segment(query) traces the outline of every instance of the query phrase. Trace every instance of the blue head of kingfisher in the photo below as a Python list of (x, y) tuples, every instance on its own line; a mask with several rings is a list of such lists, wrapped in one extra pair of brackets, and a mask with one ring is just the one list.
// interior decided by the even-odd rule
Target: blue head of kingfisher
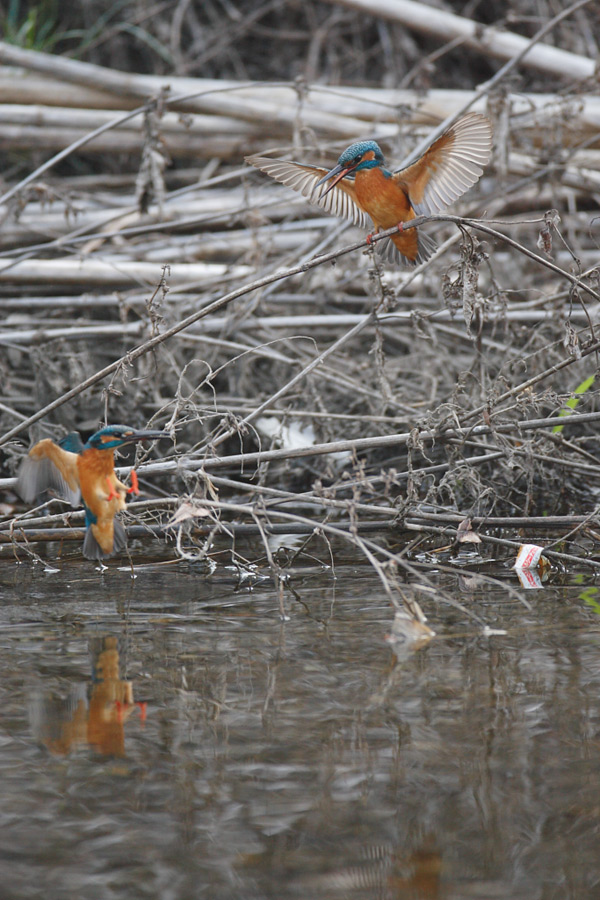
[(318, 187), (331, 179), (334, 179), (320, 197), (323, 197), (334, 188), (336, 184), (348, 175), (360, 171), (379, 167), (383, 168), (384, 156), (378, 144), (372, 140), (366, 140), (353, 143), (340, 155), (337, 165), (328, 172), (314, 186)]
[[(137, 430), (129, 426), (123, 425), (109, 425), (99, 430), (92, 435), (81, 449), (112, 450), (117, 449), (128, 444), (134, 443), (146, 440), (157, 440), (163, 438), (170, 437), (169, 433), (157, 430)], [(68, 447), (64, 449), (72, 449)]]

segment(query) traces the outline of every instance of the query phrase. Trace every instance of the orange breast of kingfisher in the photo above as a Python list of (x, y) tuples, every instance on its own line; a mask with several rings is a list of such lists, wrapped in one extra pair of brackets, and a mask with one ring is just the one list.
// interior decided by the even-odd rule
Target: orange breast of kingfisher
[[(82, 499), (98, 521), (91, 526), (93, 533), (102, 549), (107, 553), (112, 552), (114, 536), (113, 520), (116, 513), (126, 507), (123, 490), (119, 488), (119, 484), (114, 471), (114, 455), (112, 451), (87, 448), (78, 457), (77, 462)], [(111, 493), (115, 495), (108, 500)]]
[[(355, 178), (355, 194), (360, 205), (371, 217), (377, 230), (385, 230), (415, 217), (409, 198), (393, 176), (386, 176), (379, 167), (357, 171)], [(402, 254), (411, 260), (415, 260), (418, 254), (418, 246), (417, 229), (412, 229), (404, 234), (394, 234), (391, 239)]]

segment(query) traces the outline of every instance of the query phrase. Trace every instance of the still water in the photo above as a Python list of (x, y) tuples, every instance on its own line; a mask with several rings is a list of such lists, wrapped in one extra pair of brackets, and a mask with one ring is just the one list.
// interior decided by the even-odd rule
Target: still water
[(99, 900), (106, 898), (307, 898), (313, 900), (424, 898), (600, 898), (600, 610), (592, 583), (526, 591), (531, 610), (519, 601), (525, 594), (511, 577), (505, 587), (445, 576), (440, 585), (502, 635), (485, 636), (480, 626), (434, 597), (421, 600), (437, 636), (422, 649), (397, 654), (388, 640), (394, 615), (377, 579), (364, 566), (342, 565), (336, 580), (316, 566), (293, 575), (296, 596), (284, 595), (288, 621), (281, 621), (278, 595), (269, 580), (240, 588), (232, 574), (218, 569), (212, 576), (187, 566), (151, 567), (134, 578), (114, 565), (102, 574), (75, 556), (57, 563), (58, 573), (8, 560), (1, 562), (0, 897)]

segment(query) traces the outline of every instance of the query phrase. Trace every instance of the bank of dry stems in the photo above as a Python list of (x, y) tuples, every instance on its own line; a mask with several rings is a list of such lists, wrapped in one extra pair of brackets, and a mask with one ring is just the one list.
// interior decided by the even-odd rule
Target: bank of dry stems
[[(557, 419), (578, 386), (597, 369), (598, 235), (599, 102), (583, 72), (560, 93), (538, 93), (427, 91), (180, 80), (130, 75), (2, 45), (0, 64), (24, 67), (29, 74), (14, 85), (14, 70), (0, 70), (0, 99), (14, 98), (2, 110), (3, 141), (15, 151), (42, 145), (56, 156), (2, 191), (4, 223), (0, 235), (0, 306), (6, 313), (0, 334), (4, 348), (0, 443), (7, 457), (2, 486), (11, 490), (14, 470), (28, 439), (94, 427), (100, 419), (160, 425), (173, 431), (175, 445), (162, 459), (138, 465), (149, 491), (165, 491), (165, 501), (130, 508), (146, 525), (144, 534), (164, 535), (182, 496), (197, 511), (185, 521), (186, 558), (210, 554), (207, 537), (252, 531), (262, 537), (282, 530), (353, 545), (377, 570), (390, 597), (397, 596), (398, 578), (426, 577), (413, 567), (449, 541), (448, 555), (466, 553), (456, 542), (456, 526), (469, 516), (484, 541), (465, 561), (477, 566), (493, 544), (511, 557), (522, 533), (548, 543), (568, 534), (565, 546), (550, 552), (556, 566), (597, 566), (593, 493), (599, 472), (595, 440), (596, 390), (588, 387), (571, 417)], [(334, 158), (351, 138), (373, 134), (396, 161), (409, 156), (409, 143), (473, 102), (495, 121), (495, 161), (454, 215), (435, 217), (441, 253), (416, 271), (384, 268), (364, 237), (319, 214), (300, 198), (241, 166), (242, 156), (269, 149), (319, 163)], [(10, 513), (0, 525), (0, 541), (66, 539), (65, 514), (14, 519)], [(123, 174), (59, 175), (56, 166), (80, 152), (129, 160)], [(539, 46), (531, 66), (553, 65), (559, 49)], [(418, 556), (404, 552), (418, 530), (423, 537)], [(525, 47), (519, 41), (504, 58), (515, 60)], [(143, 162), (136, 175), (133, 164), (140, 149)], [(69, 513), (77, 537), (80, 517)]]

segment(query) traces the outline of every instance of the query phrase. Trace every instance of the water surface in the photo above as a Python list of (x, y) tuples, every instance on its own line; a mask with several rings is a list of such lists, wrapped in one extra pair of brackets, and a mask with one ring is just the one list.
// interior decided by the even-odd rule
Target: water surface
[(0, 881), (6, 898), (162, 898), (483, 898), (600, 898), (600, 627), (593, 585), (552, 586), (527, 593), (530, 611), (520, 601), (522, 589), (445, 576), (439, 585), (503, 635), (484, 636), (480, 625), (435, 598), (421, 598), (437, 637), (421, 650), (396, 654), (388, 641), (394, 614), (377, 578), (364, 566), (341, 565), (336, 576), (316, 565), (292, 575), (296, 597), (284, 595), (288, 621), (281, 621), (278, 596), (270, 580), (240, 588), (233, 572), (219, 569), (212, 575), (180, 565), (141, 571), (135, 579), (114, 565), (103, 575), (75, 556), (58, 563), (59, 572), (7, 561), (1, 564)]

